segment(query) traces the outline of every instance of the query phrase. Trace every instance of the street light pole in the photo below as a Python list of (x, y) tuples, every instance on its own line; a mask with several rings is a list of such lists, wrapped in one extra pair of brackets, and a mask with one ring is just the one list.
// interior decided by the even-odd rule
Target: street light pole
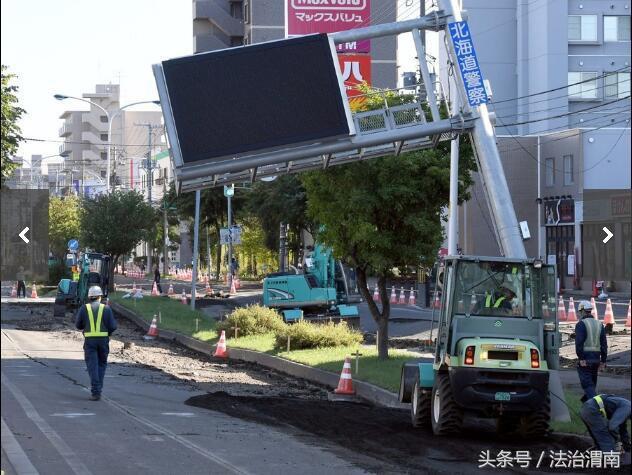
[(104, 112), (108, 120), (108, 133), (107, 154), (106, 177), (106, 190), (109, 195), (111, 190), (110, 181), (112, 138), (112, 125), (115, 118), (124, 110), (135, 105), (152, 103), (156, 105), (160, 105), (160, 102), (155, 100), (153, 101), (140, 101), (128, 104), (121, 107), (111, 115), (105, 108), (94, 102), (83, 98), (59, 94), (55, 94), (54, 98), (58, 100), (73, 99), (88, 103), (98, 108)]

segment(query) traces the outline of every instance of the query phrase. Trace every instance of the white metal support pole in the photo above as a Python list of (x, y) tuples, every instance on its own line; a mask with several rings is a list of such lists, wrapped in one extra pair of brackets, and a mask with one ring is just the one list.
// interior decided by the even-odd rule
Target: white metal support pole
[(538, 227), (537, 231), (538, 235), (538, 255), (541, 259), (543, 255), (542, 248), (542, 214), (541, 177), (541, 137), (542, 136), (538, 135), (537, 140), (537, 178), (538, 182), (537, 186), (538, 208)]
[(196, 288), (197, 278), (199, 232), (200, 210), (200, 198), (201, 194), (200, 190), (196, 190), (195, 195), (195, 212), (194, 233), (193, 262), (192, 275), (191, 298), (191, 308), (195, 311)]
[(228, 231), (229, 240), (228, 245), (228, 267), (229, 279), (228, 281), (229, 289), (232, 288), (233, 275), (232, 272), (233, 271), (232, 266), (233, 249), (232, 242), (232, 196), (228, 196), (227, 199)]
[[(457, 255), (458, 227), (458, 177), (459, 155), (459, 134), (451, 141), (450, 160), (450, 190), (449, 211), (448, 234), (448, 255)], [(458, 94), (454, 94), (453, 105), (453, 114), (457, 114), (459, 106)]]

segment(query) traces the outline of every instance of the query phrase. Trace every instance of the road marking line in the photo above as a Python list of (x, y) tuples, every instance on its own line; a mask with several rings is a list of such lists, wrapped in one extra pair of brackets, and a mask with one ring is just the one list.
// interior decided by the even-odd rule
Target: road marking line
[(4, 420), (4, 418), (0, 418), (1, 428), (1, 441), (2, 447), (6, 454), (9, 461), (18, 474), (25, 475), (39, 475), (39, 473), (23, 450)]
[(50, 415), (52, 416), (50, 417), (61, 417), (74, 418), (84, 416), (94, 416), (97, 414), (93, 413), (55, 413)]
[(195, 415), (194, 413), (184, 412), (163, 412), (160, 414), (170, 416), (189, 417), (194, 417)]
[(1, 378), (2, 384), (11, 392), (29, 419), (31, 419), (57, 450), (64, 459), (75, 474), (90, 475), (91, 473), (74, 452), (53, 429), (39, 414), (31, 403), (20, 389), (12, 383), (2, 373)]

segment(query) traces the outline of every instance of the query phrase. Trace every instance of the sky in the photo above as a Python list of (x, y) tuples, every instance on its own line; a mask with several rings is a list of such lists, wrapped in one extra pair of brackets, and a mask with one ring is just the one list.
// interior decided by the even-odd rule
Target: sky
[[(87, 110), (90, 105), (77, 101), (57, 101), (52, 96), (57, 93), (81, 97), (84, 92), (93, 92), (96, 84), (121, 83), (121, 105), (138, 101), (158, 99), (151, 65), (169, 58), (192, 54), (192, 2), (188, 0), (4, 0), (0, 3), (1, 45), (1, 63), (19, 77), (14, 82), (19, 88), (20, 106), (27, 111), (20, 124), (24, 137), (61, 141), (58, 131), (63, 122), (58, 118), (64, 110)], [(32, 154), (50, 155), (58, 153), (59, 143), (26, 141), (20, 146), (19, 155), (29, 160)], [(131, 110), (158, 110), (150, 105)]]

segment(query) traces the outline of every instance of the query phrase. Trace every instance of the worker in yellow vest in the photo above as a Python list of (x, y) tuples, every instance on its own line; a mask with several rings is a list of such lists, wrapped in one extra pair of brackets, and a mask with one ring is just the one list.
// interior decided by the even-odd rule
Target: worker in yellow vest
[(77, 329), (82, 330), (84, 335), (84, 356), (91, 383), (91, 400), (98, 401), (101, 396), (109, 351), (109, 336), (117, 329), (117, 323), (111, 309), (100, 302), (103, 295), (102, 290), (99, 286), (93, 286), (89, 288), (88, 295), (89, 302), (80, 308), (77, 313), (75, 325)]
[(599, 370), (604, 368), (607, 358), (607, 340), (605, 330), (603, 326), (592, 314), (593, 309), (591, 302), (585, 300), (580, 302), (578, 308), (580, 316), (580, 320), (575, 327), (575, 344), (578, 361), (577, 371), (580, 382), (585, 394), (581, 399), (583, 403), (597, 394), (596, 389)]
[(615, 451), (621, 453), (625, 452), (629, 454), (630, 450), (630, 438), (627, 428), (627, 422), (631, 415), (631, 402), (625, 398), (616, 396), (611, 394), (598, 394), (586, 401), (582, 407), (580, 413), (581, 417), (594, 441), (597, 448), (604, 452)]

